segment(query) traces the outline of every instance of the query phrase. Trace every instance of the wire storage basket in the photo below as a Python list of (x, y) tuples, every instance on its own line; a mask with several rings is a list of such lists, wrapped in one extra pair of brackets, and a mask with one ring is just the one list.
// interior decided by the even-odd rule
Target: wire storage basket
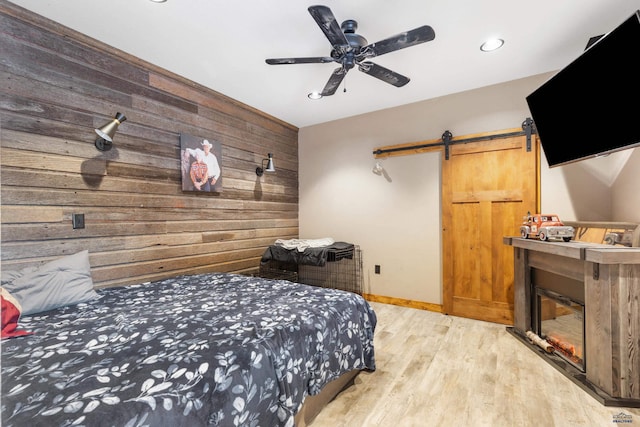
[(260, 265), (259, 276), (267, 278), (287, 280), (314, 286), (344, 290), (362, 295), (363, 286), (362, 253), (358, 245), (345, 249), (330, 249), (327, 254), (327, 260), (324, 266), (318, 266), (271, 260)]

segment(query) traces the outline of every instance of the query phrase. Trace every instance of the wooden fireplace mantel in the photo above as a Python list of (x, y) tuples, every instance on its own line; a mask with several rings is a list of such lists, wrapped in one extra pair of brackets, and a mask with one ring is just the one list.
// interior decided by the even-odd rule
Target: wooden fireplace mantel
[(503, 241), (514, 248), (514, 328), (524, 335), (531, 327), (532, 269), (537, 269), (584, 283), (584, 299), (586, 380), (609, 396), (630, 403), (640, 403), (640, 248), (625, 247), (579, 242), (548, 242), (506, 236)]

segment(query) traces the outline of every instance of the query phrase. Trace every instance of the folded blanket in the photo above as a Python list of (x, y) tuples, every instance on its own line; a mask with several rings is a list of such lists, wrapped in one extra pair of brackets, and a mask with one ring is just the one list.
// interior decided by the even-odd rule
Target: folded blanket
[(305, 249), (310, 248), (315, 248), (332, 245), (335, 241), (331, 238), (322, 238), (320, 239), (288, 239), (290, 240), (280, 239), (276, 240), (275, 245), (280, 246), (286, 249), (296, 249), (300, 252), (304, 252)]
[[(324, 266), (327, 261), (338, 261), (345, 258), (352, 259), (353, 255), (354, 245), (346, 242), (336, 242), (327, 246), (315, 247), (309, 247), (302, 251), (294, 249), (288, 249), (283, 246), (274, 244), (269, 246), (265, 251), (261, 259), (261, 265), (267, 265), (272, 261), (280, 262), (288, 264), (303, 265)], [(286, 270), (291, 268), (284, 267)], [(334, 256), (330, 256), (332, 252)]]

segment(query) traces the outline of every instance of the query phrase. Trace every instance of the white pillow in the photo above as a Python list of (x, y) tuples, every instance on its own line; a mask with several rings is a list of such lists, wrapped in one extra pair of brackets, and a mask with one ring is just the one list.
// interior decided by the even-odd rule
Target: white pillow
[(3, 283), (3, 287), (17, 299), (22, 307), (22, 314), (27, 315), (47, 311), (60, 307), (88, 301), (98, 296), (94, 290), (90, 270), (88, 251), (86, 250), (50, 262), (35, 269), (26, 269), (18, 273), (11, 272), (7, 275), (3, 275), (5, 279), (11, 277), (11, 281)]

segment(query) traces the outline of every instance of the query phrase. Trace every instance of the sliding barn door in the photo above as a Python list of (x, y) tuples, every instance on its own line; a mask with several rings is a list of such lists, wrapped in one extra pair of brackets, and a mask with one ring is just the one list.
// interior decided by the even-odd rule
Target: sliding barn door
[(526, 150), (526, 136), (505, 137), (477, 142), (451, 145), (448, 161), (443, 155), (443, 299), (445, 313), (458, 316), (506, 324), (513, 324), (513, 248), (503, 244), (503, 236), (519, 236), (519, 224), (527, 211), (535, 212), (538, 202), (538, 144), (534, 134), (532, 138), (531, 151)]

